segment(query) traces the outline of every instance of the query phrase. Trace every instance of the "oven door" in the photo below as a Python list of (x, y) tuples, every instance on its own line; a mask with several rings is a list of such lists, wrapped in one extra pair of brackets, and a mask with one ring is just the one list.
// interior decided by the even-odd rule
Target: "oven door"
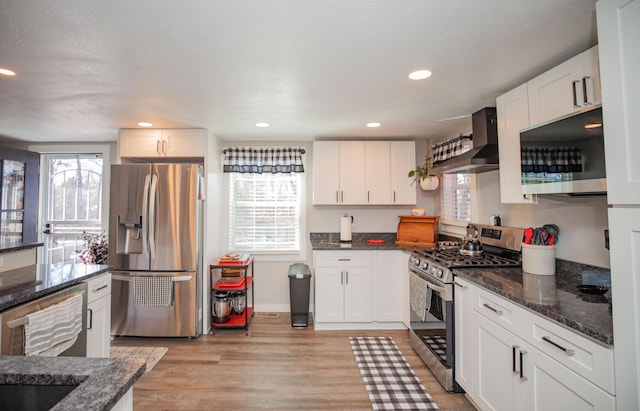
[(410, 280), (411, 330), (444, 367), (449, 368), (453, 367), (453, 310), (452, 285), (443, 283), (434, 278), (410, 269)]

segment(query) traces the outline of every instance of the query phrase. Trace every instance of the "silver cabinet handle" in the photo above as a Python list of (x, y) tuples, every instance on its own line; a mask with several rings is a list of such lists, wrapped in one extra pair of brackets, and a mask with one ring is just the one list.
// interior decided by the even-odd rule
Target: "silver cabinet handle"
[(393, 194), (393, 202), (396, 203), (396, 192), (394, 189)]
[(568, 349), (553, 341), (548, 337), (543, 335), (542, 340), (550, 344), (563, 351), (568, 355), (570, 356), (575, 354), (575, 350), (572, 349)]
[(344, 271), (341, 271), (341, 285), (345, 284), (344, 283)]
[(468, 286), (460, 284), (461, 283), (454, 282), (455, 285), (461, 288), (466, 290), (467, 288), (468, 290)]
[(168, 141), (164, 140), (162, 142), (162, 150), (163, 154), (166, 154), (167, 152), (167, 142)]
[(339, 258), (338, 261), (351, 261), (351, 259), (349, 258)]
[(348, 285), (348, 270), (346, 270), (346, 279), (345, 284)]
[(578, 98), (577, 94), (578, 90), (578, 86), (577, 86), (580, 82), (580, 80), (575, 80), (571, 82), (573, 83), (572, 84), (573, 98), (574, 108), (578, 108), (583, 106), (579, 104), (578, 103)]
[(161, 147), (160, 149), (161, 140), (157, 140), (156, 149), (157, 153), (160, 154), (161, 154)]
[(341, 197), (340, 202), (343, 203), (344, 201), (344, 193), (341, 189), (340, 193)]
[(109, 287), (106, 284), (93, 290), (93, 292), (97, 292)]
[(369, 204), (370, 200), (370, 192), (371, 191), (367, 190), (367, 201)]
[(520, 380), (523, 381), (527, 381), (528, 379), (528, 377), (524, 376), (523, 373), (523, 356), (528, 352), (525, 350), (521, 350), (519, 355), (520, 359)]
[(337, 203), (341, 202), (339, 200), (339, 192), (340, 191), (336, 190), (336, 203)]
[(582, 80), (583, 92), (584, 96), (583, 97), (585, 107), (587, 105), (592, 105), (595, 103), (594, 102), (589, 100), (587, 85), (587, 80), (591, 80), (593, 78), (590, 76), (584, 76)]
[(93, 317), (93, 309), (88, 309), (89, 317), (89, 323), (87, 329), (92, 329)]
[(498, 310), (494, 308), (486, 303), (483, 303), (483, 306), (487, 308), (492, 311), (498, 315), (502, 315), (504, 313), (500, 310)]

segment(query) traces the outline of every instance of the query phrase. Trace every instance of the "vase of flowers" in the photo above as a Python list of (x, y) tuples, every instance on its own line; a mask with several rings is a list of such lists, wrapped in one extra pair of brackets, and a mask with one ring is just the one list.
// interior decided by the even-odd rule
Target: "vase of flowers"
[(103, 233), (93, 233), (83, 232), (82, 237), (85, 243), (82, 249), (75, 250), (77, 256), (81, 259), (84, 264), (107, 264), (108, 254), (108, 241), (107, 236)]

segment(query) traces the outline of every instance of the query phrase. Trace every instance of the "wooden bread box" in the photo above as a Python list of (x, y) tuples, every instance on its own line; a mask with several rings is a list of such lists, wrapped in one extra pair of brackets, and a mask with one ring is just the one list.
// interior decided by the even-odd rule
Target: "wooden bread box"
[(396, 245), (405, 248), (413, 250), (415, 248), (435, 248), (438, 238), (439, 216), (399, 216), (400, 220), (398, 225)]

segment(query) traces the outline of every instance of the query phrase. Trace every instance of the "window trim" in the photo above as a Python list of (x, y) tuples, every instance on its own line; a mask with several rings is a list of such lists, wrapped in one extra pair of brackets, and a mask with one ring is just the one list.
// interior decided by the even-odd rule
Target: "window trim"
[[(468, 224), (476, 221), (478, 206), (478, 196), (479, 197), (476, 174), (471, 173), (469, 182), (471, 215), (469, 223), (457, 220), (449, 220), (442, 217), (440, 218), (441, 233), (458, 236), (462, 236), (466, 235), (466, 228)], [(440, 189), (441, 203), (441, 209), (442, 207), (442, 199), (444, 196), (444, 188), (446, 184), (443, 177), (443, 181)]]

